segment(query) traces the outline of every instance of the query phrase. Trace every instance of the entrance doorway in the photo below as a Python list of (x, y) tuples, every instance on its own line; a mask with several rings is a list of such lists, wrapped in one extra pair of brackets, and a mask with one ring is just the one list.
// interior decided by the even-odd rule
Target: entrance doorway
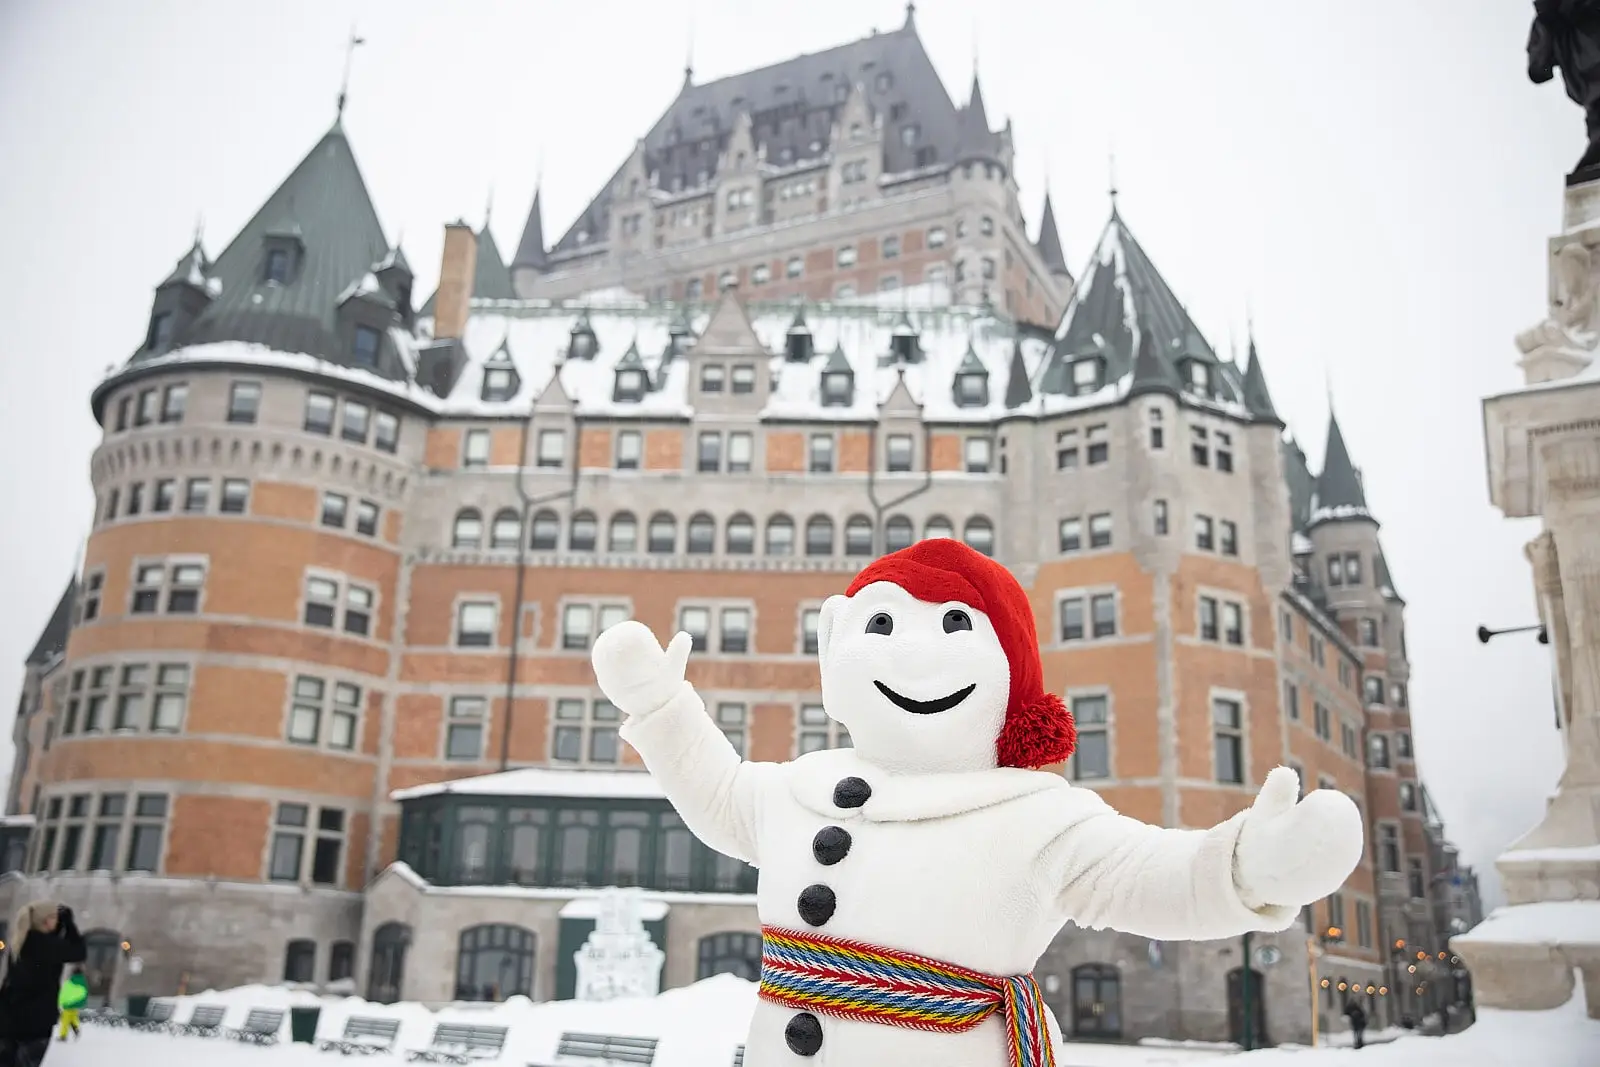
[[(1244, 970), (1236, 967), (1227, 976), (1228, 1011), (1230, 1040), (1241, 1045), (1245, 1044)], [(1252, 968), (1249, 972), (1249, 978), (1252, 1007), (1252, 1047), (1261, 1048), (1267, 1045), (1266, 1034), (1265, 987), (1262, 972)]]
[(1071, 972), (1073, 997), (1073, 1033), (1075, 1037), (1117, 1041), (1122, 1036), (1120, 1002), (1120, 975), (1115, 967), (1104, 964), (1086, 964), (1076, 968)]

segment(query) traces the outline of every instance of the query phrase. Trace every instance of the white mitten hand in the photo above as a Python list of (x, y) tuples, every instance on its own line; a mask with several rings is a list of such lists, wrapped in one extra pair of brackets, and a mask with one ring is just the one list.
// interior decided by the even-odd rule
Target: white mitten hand
[(1360, 812), (1352, 800), (1337, 790), (1318, 789), (1296, 804), (1299, 788), (1297, 775), (1288, 767), (1277, 767), (1268, 776), (1238, 835), (1234, 856), (1234, 884), (1245, 904), (1255, 910), (1268, 905), (1299, 907), (1325, 897), (1338, 890), (1360, 861), (1365, 843)]
[(664, 650), (649, 628), (636, 620), (626, 620), (607, 629), (596, 638), (591, 657), (598, 685), (608, 700), (630, 718), (646, 716), (665, 706), (685, 685), (685, 667), (693, 643), (689, 633), (679, 632)]

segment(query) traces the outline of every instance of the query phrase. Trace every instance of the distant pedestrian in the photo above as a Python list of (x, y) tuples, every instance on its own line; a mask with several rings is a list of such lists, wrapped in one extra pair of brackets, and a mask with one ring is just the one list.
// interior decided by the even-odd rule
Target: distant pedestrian
[(88, 998), (87, 981), (81, 968), (75, 967), (61, 988), (58, 998), (58, 1005), (61, 1011), (59, 1039), (64, 1042), (68, 1039), (69, 1033), (74, 1037), (81, 1036), (79, 1015)]
[(36, 902), (21, 908), (12, 927), (16, 938), (9, 946), (11, 964), (0, 988), (0, 1067), (39, 1067), (46, 1055), (58, 1018), (58, 1006), (64, 965), (84, 962), (87, 950), (70, 908), (55, 902)]
[(1366, 1012), (1354, 998), (1348, 1000), (1343, 1013), (1349, 1022), (1353, 1035), (1355, 1049), (1361, 1049), (1364, 1045), (1364, 1032), (1367, 1022)]

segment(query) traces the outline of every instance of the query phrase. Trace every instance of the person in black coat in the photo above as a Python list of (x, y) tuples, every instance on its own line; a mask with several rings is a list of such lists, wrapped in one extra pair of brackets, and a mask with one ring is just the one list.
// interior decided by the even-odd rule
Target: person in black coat
[[(1353, 1034), (1354, 1049), (1363, 1049), (1364, 1041), (1364, 1032), (1367, 1022), (1367, 1014), (1360, 1004), (1353, 998), (1347, 1001), (1344, 1013), (1348, 1020)], [(3, 1067), (3, 1061), (0, 1061), (0, 1067)]]
[(37, 902), (21, 908), (13, 928), (15, 940), (9, 947), (10, 965), (0, 990), (0, 1067), (39, 1067), (50, 1046), (51, 1036), (59, 1018), (58, 999), (63, 969), (68, 963), (82, 963), (87, 955), (84, 939), (77, 929), (71, 908), (53, 902)]

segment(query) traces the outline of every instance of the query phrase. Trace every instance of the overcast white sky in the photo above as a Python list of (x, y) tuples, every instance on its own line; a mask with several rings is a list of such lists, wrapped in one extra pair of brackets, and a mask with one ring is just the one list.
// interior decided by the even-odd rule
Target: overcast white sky
[[(951, 95), (964, 101), (976, 53), (991, 118), (1014, 120), (1020, 182), (1034, 223), (1048, 173), (1070, 265), (1080, 270), (1107, 215), (1108, 154), (1114, 145), (1123, 216), (1217, 346), (1242, 333), (1249, 307), (1277, 408), (1319, 464), (1331, 382), (1342, 426), (1365, 482), (1408, 613), (1416, 738), (1427, 783), (1468, 861), (1481, 865), (1537, 820), (1560, 767), (1546, 652), (1527, 636), (1478, 645), (1474, 628), (1536, 621), (1522, 545), (1537, 529), (1502, 519), (1487, 502), (1479, 398), (1518, 384), (1512, 336), (1545, 312), (1546, 238), (1559, 227), (1563, 174), (1582, 151), (1582, 114), (1555, 85), (1531, 86), (1523, 73), (1530, 5), (1522, 0), (1075, 0), (923, 0), (916, 18)], [(8, 506), (0, 527), (0, 700), (12, 700), (25, 657), (72, 570), (92, 513), (86, 466), (98, 435), (86, 403), (93, 384), (140, 343), (151, 293), (203, 220), (213, 256), (332, 122), (346, 35), (354, 21), (368, 42), (357, 52), (346, 127), (390, 238), (401, 236), (424, 296), (436, 277), (443, 221), (481, 218), (492, 187), (494, 233), (507, 255), (516, 245), (542, 160), (546, 235), (557, 237), (677, 92), (691, 35), (697, 80), (707, 80), (902, 24), (901, 0), (493, 2), (159, 2), (0, 0), (0, 497)]]

